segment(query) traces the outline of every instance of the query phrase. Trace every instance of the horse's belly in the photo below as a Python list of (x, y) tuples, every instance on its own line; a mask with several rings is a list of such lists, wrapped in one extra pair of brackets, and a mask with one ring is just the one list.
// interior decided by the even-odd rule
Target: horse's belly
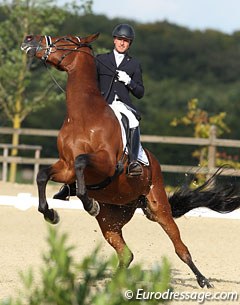
[(150, 185), (142, 185), (140, 184), (138, 179), (134, 178), (132, 178), (136, 180), (136, 181), (133, 186), (129, 186), (129, 184), (120, 184), (120, 188), (118, 188), (114, 187), (114, 185), (109, 187), (104, 190), (93, 191), (89, 191), (89, 197), (93, 198), (98, 201), (104, 203), (115, 204), (120, 205), (124, 205), (136, 200), (142, 195), (146, 195), (149, 193), (150, 189)]

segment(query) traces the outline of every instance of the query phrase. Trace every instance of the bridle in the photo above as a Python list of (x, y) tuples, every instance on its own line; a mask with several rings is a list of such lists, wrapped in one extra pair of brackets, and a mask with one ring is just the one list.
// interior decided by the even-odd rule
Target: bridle
[[(63, 51), (69, 51), (64, 54), (61, 57), (56, 65), (56, 68), (59, 69), (62, 62), (67, 56), (74, 52), (83, 52), (93, 57), (95, 57), (93, 53), (93, 52), (90, 53), (83, 50), (80, 48), (86, 47), (90, 48), (92, 51), (92, 46), (90, 44), (82, 43), (80, 37), (76, 36), (77, 42), (66, 36), (58, 38), (53, 44), (51, 36), (44, 35), (46, 36), (41, 36), (38, 42), (38, 44), (36, 48), (36, 53), (40, 51), (45, 50), (44, 54), (42, 55), (41, 60), (44, 64), (52, 79), (55, 84), (59, 87), (61, 91), (65, 93), (65, 91), (59, 84), (51, 73), (48, 67), (47, 62), (49, 55), (55, 52), (60, 50)], [(44, 38), (45, 40), (45, 46), (42, 46), (42, 42)], [(72, 44), (66, 43), (68, 44), (64, 43), (65, 42), (69, 42)], [(59, 42), (64, 42), (61, 44), (58, 44)], [(73, 46), (76, 46), (73, 48), (69, 48)]]
[[(44, 64), (48, 71), (54, 83), (59, 87), (61, 91), (65, 93), (65, 91), (59, 84), (51, 73), (48, 68), (47, 62), (49, 55), (57, 51), (69, 51), (64, 54), (61, 57), (56, 65), (56, 68), (59, 69), (62, 62), (65, 58), (73, 52), (82, 52), (87, 54), (92, 57), (103, 65), (113, 73), (113, 75), (111, 83), (108, 91), (105, 97), (105, 99), (107, 99), (116, 75), (116, 71), (112, 69), (99, 60), (95, 56), (93, 52), (92, 47), (90, 44), (85, 43), (81, 43), (81, 38), (77, 36), (74, 37), (77, 39), (77, 42), (67, 36), (62, 37), (58, 38), (53, 44), (51, 36), (45, 35), (46, 36), (41, 36), (38, 42), (38, 44), (36, 48), (36, 53), (40, 51), (45, 50), (44, 54), (42, 55), (41, 60)], [(82, 50), (83, 47), (87, 47), (91, 49), (91, 53), (87, 52), (84, 50)], [(45, 39), (45, 46), (42, 46), (41, 42), (42, 44), (43, 39)], [(76, 46), (73, 48), (68, 48), (71, 46)], [(63, 42), (62, 44), (58, 44), (59, 42)], [(68, 44), (63, 43), (68, 42)], [(71, 44), (69, 44), (70, 41)]]
[[(43, 55), (41, 59), (42, 61), (47, 62), (49, 55), (57, 51), (69, 51), (64, 54), (63, 54), (56, 65), (56, 68), (59, 68), (64, 58), (71, 54), (73, 52), (84, 52), (94, 57), (95, 56), (91, 53), (86, 52), (83, 50), (81, 50), (81, 48), (86, 47), (90, 48), (92, 51), (92, 46), (89, 44), (85, 43), (81, 43), (81, 41), (80, 37), (76, 36), (75, 37), (77, 40), (77, 42), (67, 36), (61, 37), (57, 39), (53, 44), (51, 36), (44, 35), (46, 36), (41, 36), (36, 49), (36, 52), (40, 51), (45, 49), (45, 53)], [(44, 48), (41, 44), (43, 40), (44, 38), (46, 46)], [(65, 44), (64, 42), (68, 42), (72, 43), (70, 44)], [(58, 44), (59, 42), (63, 42), (63, 43), (62, 44)], [(73, 48), (69, 48), (73, 46), (76, 46)]]

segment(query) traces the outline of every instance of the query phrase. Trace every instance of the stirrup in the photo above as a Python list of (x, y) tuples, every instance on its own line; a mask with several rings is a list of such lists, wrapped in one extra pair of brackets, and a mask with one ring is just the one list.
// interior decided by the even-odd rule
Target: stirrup
[(75, 183), (73, 187), (73, 184), (69, 185), (68, 184), (64, 184), (60, 189), (58, 193), (56, 193), (53, 197), (53, 199), (58, 199), (66, 201), (69, 201), (70, 197), (71, 196), (75, 196), (76, 194), (76, 188)]
[(127, 168), (126, 175), (129, 177), (134, 177), (142, 175), (143, 171), (143, 169), (141, 165), (138, 161), (134, 161), (130, 162), (130, 163)]

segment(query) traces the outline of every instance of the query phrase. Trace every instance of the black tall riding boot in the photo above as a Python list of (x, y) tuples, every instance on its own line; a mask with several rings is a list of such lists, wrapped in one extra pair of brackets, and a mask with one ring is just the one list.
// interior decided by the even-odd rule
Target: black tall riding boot
[(137, 128), (131, 128), (129, 131), (128, 151), (129, 157), (129, 164), (127, 170), (127, 174), (129, 177), (140, 176), (143, 172), (142, 166), (141, 165), (137, 160), (138, 155), (139, 151), (140, 143), (140, 134), (139, 127), (135, 127)]
[(53, 199), (68, 200), (69, 200), (70, 195), (71, 196), (76, 196), (76, 182), (75, 182), (71, 184), (64, 184), (61, 188), (58, 193), (56, 193), (53, 197)]

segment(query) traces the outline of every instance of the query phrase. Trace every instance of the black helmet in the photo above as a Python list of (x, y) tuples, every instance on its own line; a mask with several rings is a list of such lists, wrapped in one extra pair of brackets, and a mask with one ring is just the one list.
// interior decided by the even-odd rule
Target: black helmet
[(112, 36), (115, 37), (127, 38), (128, 39), (132, 42), (135, 37), (135, 33), (133, 27), (127, 24), (119, 24), (113, 29)]

